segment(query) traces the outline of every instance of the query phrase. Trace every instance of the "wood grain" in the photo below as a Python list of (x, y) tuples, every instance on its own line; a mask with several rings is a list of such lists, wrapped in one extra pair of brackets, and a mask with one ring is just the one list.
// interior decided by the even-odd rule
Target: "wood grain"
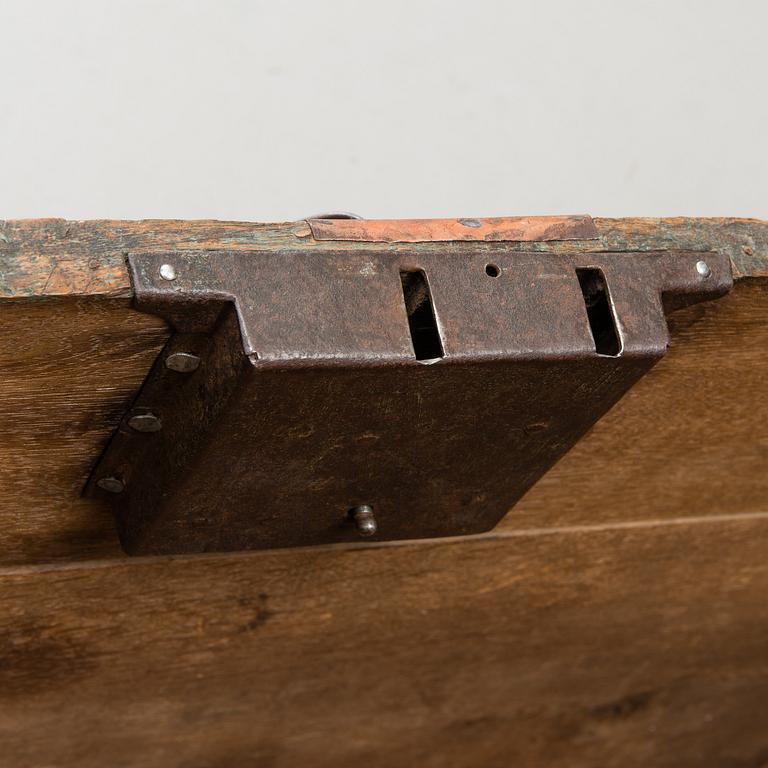
[(392, 546), (138, 560), (50, 569), (22, 569), (3, 573), (0, 624), (0, 739), (3, 765), (12, 768), (50, 766), (160, 768), (230, 768), (254, 765), (276, 768), (420, 767), (427, 768), (589, 767), (758, 768), (768, 760), (768, 610), (768, 517), (603, 529), (577, 530)]
[(624, 397), (559, 464), (537, 483), (501, 524), (507, 528), (581, 524), (693, 514), (713, 514), (768, 510), (768, 402), (765, 383), (768, 375), (768, 280), (756, 279), (739, 281), (731, 295), (719, 301), (696, 306), (670, 316), (671, 346), (665, 358)]
[(117, 556), (119, 552), (110, 506), (80, 495), (94, 463), (106, 444), (108, 434), (116, 427), (167, 335), (165, 324), (157, 318), (133, 311), (127, 299), (111, 300), (61, 298), (42, 301), (14, 301), (0, 308), (0, 418), (4, 427), (0, 444), (0, 562), (33, 562), (72, 557)]

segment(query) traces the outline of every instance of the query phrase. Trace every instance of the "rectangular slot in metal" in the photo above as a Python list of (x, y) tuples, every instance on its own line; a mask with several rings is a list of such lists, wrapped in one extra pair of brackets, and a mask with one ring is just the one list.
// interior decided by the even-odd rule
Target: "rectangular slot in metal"
[(430, 290), (425, 274), (422, 270), (400, 271), (403, 293), (414, 353), (417, 360), (432, 360), (442, 358), (444, 354), (442, 343), (434, 312)]
[(621, 342), (617, 329), (606, 281), (603, 273), (600, 269), (592, 268), (577, 268), (576, 271), (584, 300), (590, 327), (595, 346), (596, 352), (601, 355), (616, 357), (621, 353)]

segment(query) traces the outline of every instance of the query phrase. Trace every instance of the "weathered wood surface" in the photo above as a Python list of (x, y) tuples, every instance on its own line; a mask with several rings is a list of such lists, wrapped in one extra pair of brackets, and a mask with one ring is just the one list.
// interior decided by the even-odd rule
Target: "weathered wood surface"
[(768, 760), (768, 516), (630, 528), (569, 530), (414, 544), (131, 561), (3, 572), (0, 620), (0, 763), (15, 768), (50, 766), (164, 768), (317, 767), (554, 768), (759, 768)]
[[(306, 221), (277, 224), (206, 221), (69, 221), (54, 219), (0, 222), (0, 298), (69, 295), (130, 296), (130, 283), (125, 265), (125, 253), (132, 250), (204, 249), (224, 248), (237, 249), (324, 248), (328, 242), (316, 242)], [(719, 250), (730, 255), (736, 277), (768, 275), (768, 222), (744, 219), (706, 218), (647, 219), (643, 218), (608, 219), (596, 218), (595, 223), (600, 236), (598, 240), (520, 243), (520, 249), (556, 252), (579, 250), (625, 251), (666, 249)], [(421, 243), (404, 245), (390, 244), (391, 248), (430, 249), (461, 248), (462, 244)], [(339, 241), (334, 247), (360, 249), (365, 244)], [(492, 243), (478, 244), (490, 252), (502, 246)], [(382, 243), (371, 243), (368, 247), (381, 249)]]

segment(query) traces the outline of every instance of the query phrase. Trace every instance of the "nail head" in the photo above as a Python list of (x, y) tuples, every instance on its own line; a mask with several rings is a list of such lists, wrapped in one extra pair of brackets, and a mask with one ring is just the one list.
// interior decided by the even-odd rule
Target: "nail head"
[(171, 370), (182, 373), (189, 373), (194, 371), (199, 367), (200, 359), (198, 356), (188, 353), (182, 352), (178, 352), (168, 355), (165, 360), (165, 366)]
[(131, 416), (128, 421), (128, 425), (134, 430), (138, 432), (147, 433), (160, 431), (162, 427), (161, 421), (155, 414), (149, 413), (143, 413)]
[(711, 274), (711, 270), (707, 263), (703, 260), (699, 260), (696, 264), (696, 269), (698, 273), (701, 277), (708, 278)]
[(123, 482), (117, 478), (112, 476), (108, 476), (99, 479), (95, 484), (101, 489), (110, 493), (121, 493), (125, 487)]
[(160, 276), (165, 280), (170, 281), (176, 279), (176, 271), (172, 264), (162, 264), (159, 271)]

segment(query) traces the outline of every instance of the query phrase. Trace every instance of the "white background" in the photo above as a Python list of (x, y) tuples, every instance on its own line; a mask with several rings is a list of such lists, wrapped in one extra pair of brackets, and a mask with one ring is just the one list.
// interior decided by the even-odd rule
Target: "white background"
[(349, 210), (371, 217), (578, 213), (598, 215), (730, 215), (768, 217), (768, 3), (757, 0), (669, 0), (654, 2), (424, 0), (278, 2), (224, 0), (163, 2), (0, 0), (0, 218), (63, 216), (73, 218), (208, 217), (281, 221), (334, 210)]

